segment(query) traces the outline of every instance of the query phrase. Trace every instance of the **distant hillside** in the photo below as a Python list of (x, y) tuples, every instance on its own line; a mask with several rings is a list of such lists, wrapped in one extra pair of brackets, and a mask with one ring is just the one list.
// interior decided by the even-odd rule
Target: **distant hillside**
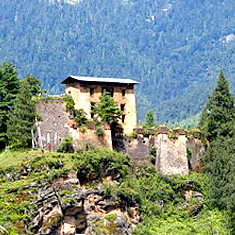
[(169, 2), (164, 0), (141, 0), (91, 0), (73, 1), (69, 1), (35, 0), (0, 0), (0, 62), (10, 61), (21, 71), (21, 75), (34, 74), (43, 81), (43, 85), (51, 93), (60, 93), (64, 90), (58, 83), (69, 74), (95, 76), (133, 78), (141, 82), (137, 88), (139, 112), (139, 119), (143, 119), (148, 109), (154, 110), (160, 122), (177, 122), (196, 114), (200, 111), (206, 100), (207, 95), (214, 85), (219, 70), (223, 69), (230, 82), (233, 91), (235, 91), (235, 9), (234, 0), (173, 0)]

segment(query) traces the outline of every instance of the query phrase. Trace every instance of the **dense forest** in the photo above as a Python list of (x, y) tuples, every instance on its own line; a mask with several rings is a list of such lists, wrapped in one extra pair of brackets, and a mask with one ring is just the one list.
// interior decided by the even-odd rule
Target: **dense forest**
[(69, 4), (62, 1), (30, 0), (32, 1), (2, 0), (0, 4), (0, 62), (10, 61), (20, 70), (22, 78), (28, 74), (33, 74), (41, 80), (44, 88), (52, 94), (63, 93), (63, 87), (58, 83), (70, 74), (89, 76), (117, 77), (130, 78), (140, 81), (141, 85), (137, 86), (139, 120), (143, 119), (149, 109), (153, 110), (160, 123), (169, 123), (177, 122), (198, 114), (205, 102), (207, 96), (213, 87), (219, 70), (223, 69), (230, 82), (232, 92), (235, 88), (235, 56), (235, 38), (234, 34), (235, 20), (234, 0), (224, 0), (186, 1), (174, 0), (169, 2), (161, 0), (154, 1), (146, 0), (141, 1), (131, 0), (85, 0), (75, 4)]

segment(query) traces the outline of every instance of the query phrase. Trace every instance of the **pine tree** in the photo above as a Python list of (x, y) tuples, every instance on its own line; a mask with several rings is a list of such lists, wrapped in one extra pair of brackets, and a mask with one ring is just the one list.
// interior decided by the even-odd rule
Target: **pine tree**
[(150, 109), (147, 113), (146, 117), (145, 120), (146, 118), (145, 124), (147, 127), (151, 127), (155, 126), (154, 115), (152, 111)]
[(105, 92), (100, 98), (100, 102), (95, 104), (94, 107), (93, 112), (96, 116), (96, 118), (100, 118), (101, 122), (107, 123), (110, 124), (117, 123), (120, 118), (121, 118), (122, 112), (118, 107), (118, 105), (110, 95), (108, 92)]
[[(16, 97), (13, 103), (14, 107), (10, 114), (9, 120), (7, 123), (7, 133), (9, 145), (13, 148), (24, 148), (31, 147), (31, 141), (32, 139), (31, 132), (34, 127), (35, 120), (37, 116), (35, 108), (35, 102), (32, 98), (36, 95), (41, 91), (39, 87), (40, 83), (36, 78), (32, 76), (28, 76), (23, 80), (21, 82), (20, 90)], [(31, 82), (35, 80), (35, 83)]]
[(13, 103), (17, 93), (19, 92), (19, 80), (17, 76), (17, 71), (14, 66), (10, 63), (4, 63), (0, 65), (0, 149), (4, 148), (6, 146), (7, 142), (7, 122), (9, 118), (9, 113), (13, 106)]
[(234, 98), (229, 91), (229, 84), (224, 75), (222, 70), (219, 75), (218, 81), (215, 89), (209, 98), (207, 103), (202, 113), (201, 120), (199, 126), (203, 133), (206, 139), (211, 142), (219, 136), (227, 136), (231, 135), (233, 125), (235, 117)]

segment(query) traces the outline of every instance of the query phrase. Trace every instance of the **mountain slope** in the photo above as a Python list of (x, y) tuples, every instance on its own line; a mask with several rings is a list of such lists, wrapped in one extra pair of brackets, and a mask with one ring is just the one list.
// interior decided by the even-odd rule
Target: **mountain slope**
[(184, 1), (176, 0), (169, 2), (161, 0), (155, 1), (145, 0), (141, 1), (131, 0), (84, 0), (74, 4), (53, 1), (39, 0), (23, 1), (11, 0), (1, 0), (0, 5), (0, 61), (12, 61), (20, 70), (22, 76), (29, 73), (36, 75), (43, 81), (44, 87), (52, 93), (61, 93), (64, 89), (57, 84), (69, 74), (89, 76), (98, 76), (132, 78), (141, 82), (137, 88), (139, 112), (139, 118), (143, 119), (147, 109), (153, 109), (158, 116), (159, 122), (170, 122), (182, 120), (199, 112), (205, 102), (207, 95), (214, 85), (219, 70), (224, 69), (234, 91), (235, 85), (235, 42), (234, 38), (235, 18), (235, 6), (233, 0), (226, 0)]

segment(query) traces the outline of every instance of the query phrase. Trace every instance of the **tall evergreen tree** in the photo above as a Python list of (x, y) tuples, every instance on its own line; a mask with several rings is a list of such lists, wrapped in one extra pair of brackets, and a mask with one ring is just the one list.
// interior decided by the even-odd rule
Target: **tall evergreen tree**
[(116, 122), (120, 119), (123, 112), (118, 108), (118, 105), (110, 95), (108, 92), (105, 92), (100, 98), (100, 102), (95, 104), (94, 107), (93, 112), (102, 122), (110, 124), (110, 125)]
[(208, 101), (202, 113), (201, 120), (199, 126), (208, 141), (212, 141), (219, 136), (224, 136), (231, 135), (233, 123), (234, 123), (235, 114), (234, 101), (234, 97), (230, 93), (229, 88), (229, 84), (224, 75), (222, 70), (219, 75), (218, 81), (215, 89), (209, 97)]
[(153, 113), (150, 109), (147, 113), (145, 120), (146, 118), (145, 123), (145, 124), (147, 127), (151, 127), (155, 126), (154, 114)]
[(9, 113), (13, 106), (14, 99), (16, 98), (16, 94), (18, 93), (19, 89), (19, 80), (17, 76), (17, 71), (14, 66), (10, 63), (2, 63), (4, 64), (0, 64), (0, 149), (4, 148), (6, 146), (7, 142), (7, 122), (9, 117)]
[(31, 143), (32, 137), (31, 132), (33, 128), (37, 114), (35, 108), (35, 101), (31, 98), (41, 92), (40, 86), (40, 82), (36, 78), (32, 76), (28, 76), (23, 80), (21, 82), (20, 91), (17, 96), (13, 103), (14, 107), (10, 115), (9, 120), (7, 124), (7, 133), (9, 145), (14, 148), (22, 148), (31, 147)]

